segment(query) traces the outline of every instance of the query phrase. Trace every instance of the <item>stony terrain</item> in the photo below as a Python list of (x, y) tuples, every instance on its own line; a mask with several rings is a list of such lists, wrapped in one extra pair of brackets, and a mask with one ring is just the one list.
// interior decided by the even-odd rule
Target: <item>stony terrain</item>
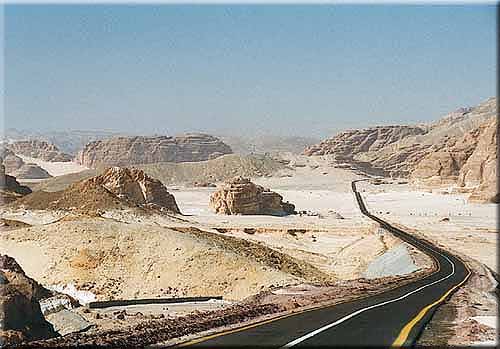
[(115, 137), (88, 143), (78, 154), (77, 161), (81, 164), (90, 168), (95, 168), (101, 166), (127, 166), (139, 164), (143, 164), (163, 162), (193, 162), (213, 159), (222, 155), (232, 153), (231, 148), (217, 138), (209, 135), (201, 134), (186, 134), (186, 135), (174, 137), (164, 136), (149, 137), (145, 136), (123, 137)]
[(65, 210), (98, 213), (103, 210), (128, 208), (133, 207), (148, 207), (175, 213), (180, 213), (174, 198), (166, 189), (161, 182), (146, 175), (142, 170), (114, 167), (108, 169), (101, 175), (72, 184), (62, 191), (51, 192), (37, 191), (17, 201), (13, 205), (30, 209), (40, 209)]
[(256, 185), (246, 178), (240, 177), (236, 177), (227, 182), (217, 191), (210, 196), (210, 206), (214, 209), (216, 213), (231, 215), (239, 214), (244, 215), (278, 215), (278, 216), (296, 213), (294, 205), (284, 201), (282, 196), (261, 186)]
[(432, 185), (455, 184), (475, 192), (471, 200), (486, 201), (494, 199), (495, 191), (496, 166), (492, 165), (496, 162), (496, 109), (497, 103), (496, 98), (491, 98), (477, 106), (470, 108), (463, 108), (449, 114), (432, 124), (412, 127), (408, 126), (383, 126), (360, 130), (347, 131), (306, 149), (304, 154), (311, 155), (333, 154), (336, 163), (348, 163), (366, 172), (385, 176), (410, 178), (414, 183)]
[(73, 160), (71, 156), (62, 152), (54, 145), (42, 140), (33, 139), (29, 140), (16, 141), (8, 145), (9, 149), (15, 153), (19, 155), (23, 155), (28, 157), (39, 158), (45, 161), (58, 162), (65, 162)]
[(51, 338), (57, 335), (52, 326), (45, 319), (41, 311), (39, 301), (43, 298), (50, 296), (50, 292), (35, 281), (26, 275), (15, 259), (7, 255), (0, 255), (0, 310), (0, 322), (2, 325), (0, 329), (0, 342), (1, 346), (18, 344), (25, 341), (37, 340)]

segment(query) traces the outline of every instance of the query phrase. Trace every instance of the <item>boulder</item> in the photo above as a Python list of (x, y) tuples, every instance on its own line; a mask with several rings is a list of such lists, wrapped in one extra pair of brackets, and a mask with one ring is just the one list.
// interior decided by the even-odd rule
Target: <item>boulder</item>
[(176, 137), (162, 136), (147, 137), (145, 136), (123, 137), (113, 137), (108, 139), (95, 141), (88, 143), (83, 150), (78, 153), (77, 160), (80, 164), (93, 168), (100, 166), (124, 166), (164, 162), (195, 162), (209, 160), (223, 155), (232, 153), (231, 148), (216, 137), (203, 134), (188, 134)]
[(210, 196), (210, 206), (214, 209), (216, 213), (222, 214), (233, 215), (239, 214), (244, 215), (280, 215), (295, 214), (295, 206), (287, 202), (283, 202), (283, 197), (277, 193), (271, 191), (253, 183), (248, 179), (241, 177), (236, 177), (224, 184), (224, 186)]
[(44, 298), (52, 295), (51, 292), (42, 287), (34, 280), (27, 276), (19, 265), (12, 257), (5, 255), (0, 255), (0, 310), (0, 322), (2, 325), (0, 331), (0, 343), (2, 346), (7, 345), (12, 345), (27, 341), (45, 339), (54, 337), (58, 335), (53, 328), (51, 324), (46, 321), (40, 309), (39, 301)]

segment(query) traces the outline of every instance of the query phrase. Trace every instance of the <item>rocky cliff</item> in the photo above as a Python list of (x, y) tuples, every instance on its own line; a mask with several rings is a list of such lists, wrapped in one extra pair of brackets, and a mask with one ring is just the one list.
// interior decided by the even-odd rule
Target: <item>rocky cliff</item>
[(41, 311), (39, 301), (40, 300), (51, 295), (50, 291), (46, 290), (35, 281), (27, 276), (22, 269), (12, 257), (5, 255), (0, 255), (0, 321), (1, 325), (0, 332), (0, 345), (3, 347), (17, 344), (28, 341), (51, 338), (57, 336), (51, 324), (46, 321)]
[(497, 189), (497, 157), (498, 145), (497, 141), (498, 125), (496, 118), (493, 118), (484, 124), (474, 133), (477, 137), (476, 142), (476, 147), (459, 172), (458, 184), (463, 187), (473, 187), (472, 194), (468, 201), (483, 202), (494, 202), (498, 203), (500, 198)]
[(331, 154), (337, 162), (346, 162), (366, 172), (380, 175), (410, 178), (415, 183), (437, 184), (457, 184), (477, 192), (471, 196), (471, 200), (480, 200), (487, 187), (494, 197), (496, 190), (491, 190), (494, 186), (492, 179), (496, 174), (496, 118), (497, 102), (496, 98), (491, 98), (476, 106), (459, 109), (430, 124), (419, 126), (379, 127), (344, 132), (315, 146), (305, 149), (305, 155), (322, 155)]
[(253, 183), (248, 179), (241, 177), (236, 177), (229, 181), (220, 189), (211, 195), (210, 200), (210, 206), (214, 209), (216, 213), (222, 214), (233, 215), (239, 214), (244, 215), (286, 215), (295, 213), (295, 206), (287, 202), (283, 202), (283, 197), (278, 194)]
[(379, 126), (357, 130), (349, 130), (341, 133), (316, 145), (311, 146), (305, 149), (304, 155), (325, 155), (332, 154), (337, 160), (351, 160), (356, 154), (364, 152), (376, 151), (388, 145), (399, 141), (407, 136), (423, 134), (426, 132), (426, 128), (415, 126)]
[(188, 134), (183, 136), (171, 137), (166, 136), (148, 137), (143, 136), (127, 137), (115, 137), (104, 140), (91, 142), (86, 145), (83, 150), (78, 153), (77, 160), (80, 164), (93, 168), (100, 166), (125, 166), (137, 164), (145, 164), (163, 162), (193, 162), (209, 160), (232, 152), (231, 148), (217, 138), (209, 135), (201, 134)]
[(69, 155), (62, 152), (54, 145), (45, 141), (41, 140), (23, 140), (14, 142), (8, 145), (8, 148), (18, 155), (23, 155), (28, 157), (37, 158), (41, 159), (45, 161), (56, 162), (65, 162), (72, 161), (72, 157)]

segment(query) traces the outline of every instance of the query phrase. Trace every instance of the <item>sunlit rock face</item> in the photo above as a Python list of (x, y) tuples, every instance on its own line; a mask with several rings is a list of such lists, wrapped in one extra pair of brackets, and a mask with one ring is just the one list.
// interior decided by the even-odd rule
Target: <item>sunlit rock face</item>
[(202, 134), (186, 134), (186, 135), (174, 137), (165, 136), (149, 137), (142, 136), (128, 137), (117, 137), (91, 142), (86, 145), (83, 150), (78, 153), (77, 160), (80, 164), (92, 168), (100, 166), (125, 166), (137, 164), (144, 164), (162, 162), (193, 162), (209, 160), (223, 155), (232, 153), (231, 148), (219, 139), (213, 136)]
[(276, 215), (281, 216), (295, 213), (295, 206), (287, 202), (283, 202), (283, 197), (278, 194), (253, 183), (248, 179), (241, 177), (236, 177), (229, 181), (221, 188), (210, 197), (210, 206), (214, 209), (216, 213), (230, 215)]

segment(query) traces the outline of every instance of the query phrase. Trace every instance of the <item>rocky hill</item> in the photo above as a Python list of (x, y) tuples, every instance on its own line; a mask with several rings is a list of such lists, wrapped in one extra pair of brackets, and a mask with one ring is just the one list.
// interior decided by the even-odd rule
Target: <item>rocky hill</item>
[(165, 210), (172, 213), (180, 213), (174, 197), (167, 190), (160, 181), (150, 177), (141, 170), (114, 167), (106, 170), (103, 174), (81, 181), (72, 184), (63, 190), (54, 192), (37, 191), (15, 202), (15, 206), (22, 206), (32, 209), (45, 209), (79, 211), (87, 213), (92, 213), (100, 211), (138, 207), (145, 207), (154, 208), (162, 211)]
[(14, 142), (8, 145), (9, 149), (16, 154), (34, 158), (38, 158), (45, 161), (56, 162), (65, 162), (72, 161), (72, 156), (69, 155), (62, 152), (54, 145), (45, 141), (41, 140), (32, 139), (30, 140), (23, 140)]
[(210, 196), (210, 206), (214, 209), (216, 213), (222, 214), (233, 215), (239, 214), (244, 215), (276, 215), (280, 216), (295, 213), (295, 206), (287, 202), (283, 202), (283, 197), (278, 194), (253, 183), (248, 179), (241, 177), (236, 177), (226, 183), (217, 191)]
[(209, 160), (232, 152), (230, 147), (217, 138), (209, 135), (201, 134), (186, 134), (186, 135), (174, 137), (164, 136), (159, 136), (149, 137), (145, 136), (123, 137), (115, 137), (104, 140), (96, 141), (88, 143), (77, 155), (77, 161), (81, 164), (90, 168), (95, 168), (99, 166), (125, 166), (163, 162), (192, 162)]
[(304, 155), (334, 155), (335, 160), (350, 161), (356, 154), (364, 152), (370, 152), (377, 151), (386, 146), (402, 140), (404, 138), (411, 135), (418, 135), (426, 133), (426, 128), (415, 126), (378, 126), (359, 130), (350, 130), (340, 133), (332, 138), (323, 141), (317, 145), (310, 146), (304, 150)]
[(485, 187), (484, 183), (492, 181), (482, 176), (484, 164), (489, 164), (485, 176), (491, 179), (497, 169), (491, 165), (496, 156), (496, 148), (493, 144), (496, 139), (496, 114), (497, 102), (496, 98), (491, 98), (476, 106), (459, 109), (428, 125), (416, 126), (375, 127), (363, 130), (356, 130), (344, 132), (315, 146), (305, 149), (305, 155), (318, 155), (331, 154), (336, 161), (349, 163), (365, 172), (380, 175), (411, 178), (412, 182), (434, 184), (457, 183), (464, 187)]
[(287, 153), (298, 154), (302, 153), (305, 148), (318, 142), (320, 140), (312, 137), (296, 136), (280, 136), (263, 134), (261, 135), (250, 136), (230, 135), (224, 135), (220, 137), (224, 142), (230, 146), (234, 153), (243, 155), (250, 154), (267, 154)]

